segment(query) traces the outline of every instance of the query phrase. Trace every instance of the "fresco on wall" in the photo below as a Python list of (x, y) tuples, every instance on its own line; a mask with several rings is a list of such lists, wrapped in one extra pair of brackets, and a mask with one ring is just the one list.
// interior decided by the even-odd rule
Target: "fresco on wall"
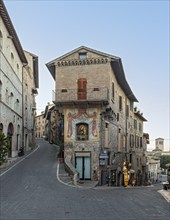
[(83, 140), (98, 140), (99, 136), (98, 118), (99, 118), (98, 112), (97, 108), (93, 108), (89, 109), (66, 109), (65, 112), (65, 139), (66, 141)]

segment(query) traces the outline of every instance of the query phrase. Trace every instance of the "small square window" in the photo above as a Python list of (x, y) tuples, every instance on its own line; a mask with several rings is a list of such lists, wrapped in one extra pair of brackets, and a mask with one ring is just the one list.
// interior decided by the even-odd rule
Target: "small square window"
[(93, 88), (93, 91), (99, 91), (99, 88)]
[(87, 59), (87, 53), (85, 52), (81, 53), (79, 53), (79, 59)]
[(61, 90), (62, 93), (66, 93), (67, 91), (67, 89), (61, 89)]

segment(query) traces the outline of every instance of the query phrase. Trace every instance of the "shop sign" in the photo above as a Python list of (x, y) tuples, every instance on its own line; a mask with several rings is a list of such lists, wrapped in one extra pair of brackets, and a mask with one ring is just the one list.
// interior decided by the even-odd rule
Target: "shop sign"
[(100, 158), (104, 159), (108, 158), (108, 154), (107, 151), (101, 151), (99, 157)]
[(106, 159), (101, 158), (100, 161), (99, 161), (101, 166), (103, 166), (107, 164), (107, 163)]

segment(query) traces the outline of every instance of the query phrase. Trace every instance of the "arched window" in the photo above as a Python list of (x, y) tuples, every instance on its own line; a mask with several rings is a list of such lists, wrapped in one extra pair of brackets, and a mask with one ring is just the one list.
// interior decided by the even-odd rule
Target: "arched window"
[(11, 157), (12, 155), (12, 137), (14, 132), (14, 128), (12, 123), (9, 123), (8, 127), (7, 134), (9, 141), (8, 157)]
[(9, 98), (9, 103), (10, 107), (14, 108), (13, 107), (13, 100), (14, 96), (12, 92), (11, 91)]
[(14, 56), (12, 52), (11, 53), (11, 65), (14, 66)]
[(19, 145), (20, 143), (20, 125), (18, 125), (17, 128), (17, 140), (16, 149), (17, 151), (20, 147)]
[(12, 136), (14, 132), (14, 128), (12, 123), (9, 123), (8, 128), (8, 135), (11, 136)]
[(20, 134), (20, 125), (17, 125), (17, 134)]
[(3, 36), (1, 30), (0, 31), (0, 49), (4, 48), (3, 47)]
[(0, 79), (0, 101), (2, 98), (2, 81)]
[(17, 73), (19, 73), (19, 64), (17, 62)]
[(19, 112), (19, 99), (17, 98), (14, 104), (15, 106), (15, 110), (18, 114)]
[(8, 105), (9, 103), (9, 93), (7, 88), (6, 87), (6, 92), (5, 96), (6, 100), (5, 100)]
[(76, 125), (77, 136), (77, 140), (83, 141), (88, 140), (88, 124), (84, 123), (80, 123)]
[(139, 159), (137, 157), (137, 165), (139, 168)]

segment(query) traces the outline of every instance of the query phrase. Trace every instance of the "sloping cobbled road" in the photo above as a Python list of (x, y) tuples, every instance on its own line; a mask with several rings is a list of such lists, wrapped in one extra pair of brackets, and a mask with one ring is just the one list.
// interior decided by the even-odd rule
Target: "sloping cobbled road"
[(157, 192), (159, 187), (144, 187), (131, 189), (123, 188), (93, 188), (90, 189), (76, 188), (62, 184), (58, 181), (56, 176), (57, 166), (57, 155), (58, 149), (56, 146), (48, 144), (45, 140), (39, 140), (38, 143), (41, 146), (34, 153), (0, 177), (0, 220), (8, 219), (13, 220), (77, 220), (166, 220), (170, 219), (170, 207), (166, 200)]

